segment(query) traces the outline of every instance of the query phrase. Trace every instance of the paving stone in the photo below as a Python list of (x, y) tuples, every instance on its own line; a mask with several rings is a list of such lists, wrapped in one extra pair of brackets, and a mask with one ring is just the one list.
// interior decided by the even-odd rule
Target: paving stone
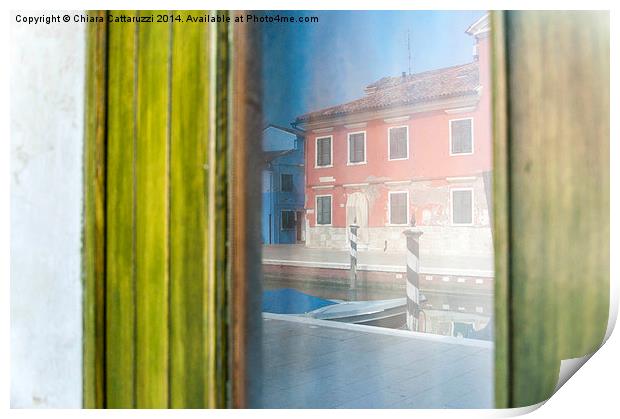
[(309, 328), (307, 324), (270, 319), (264, 323), (265, 339), (263, 351), (264, 371), (262, 379), (263, 406), (269, 408), (441, 408), (449, 407), (468, 408), (486, 408), (492, 406), (493, 392), (492, 371), (492, 349), (468, 346), (386, 334), (365, 332), (363, 326), (356, 330), (346, 330), (322, 326)]

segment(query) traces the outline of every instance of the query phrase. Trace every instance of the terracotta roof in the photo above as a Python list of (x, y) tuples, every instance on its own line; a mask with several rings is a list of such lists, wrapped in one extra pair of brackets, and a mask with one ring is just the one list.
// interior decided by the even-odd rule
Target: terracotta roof
[(302, 115), (297, 118), (296, 123), (308, 122), (365, 111), (419, 103), (445, 98), (475, 94), (479, 85), (479, 66), (477, 61), (471, 63), (414, 74), (392, 77), (385, 77), (367, 86), (365, 90), (366, 95), (359, 99), (346, 103)]

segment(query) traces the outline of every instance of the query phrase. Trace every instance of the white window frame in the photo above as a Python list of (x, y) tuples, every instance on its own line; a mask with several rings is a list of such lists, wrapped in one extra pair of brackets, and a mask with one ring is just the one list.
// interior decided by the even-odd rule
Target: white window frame
[[(408, 226), (410, 218), (410, 211), (409, 190), (401, 190), (397, 191), (388, 191), (388, 215), (387, 226)], [(393, 194), (406, 194), (406, 212), (407, 210), (406, 218), (406, 222), (403, 224), (391, 224), (391, 202)]]
[[(410, 150), (409, 143), (409, 126), (407, 125), (399, 125), (401, 126), (396, 126), (388, 127), (387, 131), (388, 131), (387, 149), (388, 161), (392, 161), (407, 160), (409, 159), (409, 154)], [(390, 154), (391, 146), (391, 139), (390, 134), (392, 129), (397, 129), (399, 128), (406, 128), (406, 149), (407, 149), (405, 158), (391, 158)]]
[[(363, 131), (358, 131), (347, 133), (347, 165), (349, 166), (362, 165), (367, 164), (367, 134), (365, 130)], [(350, 137), (356, 134), (364, 134), (364, 161), (362, 162), (351, 162), (350, 159)]]
[(294, 221), (298, 221), (296, 219), (296, 211), (292, 209), (280, 209), (280, 231), (293, 231), (295, 230), (295, 226), (292, 228), (286, 228), (286, 230), (283, 226), (283, 216), (282, 216), (284, 212), (293, 212), (293, 216)]
[[(318, 169), (323, 168), (328, 168), (333, 167), (334, 163), (333, 146), (333, 135), (328, 135), (324, 136), (319, 136), (315, 137), (315, 164), (314, 168)], [(323, 139), (327, 139), (328, 137), (330, 140), (330, 164), (328, 165), (318, 165), (318, 141)]]
[[(324, 194), (320, 195), (315, 195), (315, 226), (322, 226), (324, 227), (333, 225), (333, 195), (331, 194)], [(330, 199), (330, 223), (328, 224), (319, 224), (318, 221), (318, 198), (320, 198), (321, 197), (329, 197)]]
[[(470, 187), (465, 187), (463, 188), (450, 188), (450, 222), (452, 226), (474, 226), (474, 188)], [(469, 191), (471, 194), (471, 223), (454, 223), (454, 200), (453, 196), (455, 191)]]
[[(466, 117), (464, 118), (449, 119), (448, 124), (449, 122), (449, 156), (460, 156), (473, 155), (475, 150), (475, 139), (474, 132), (475, 134), (474, 125), (474, 117)], [(456, 121), (460, 121), (463, 120), (471, 120), (471, 152), (467, 153), (452, 153), (452, 122)]]

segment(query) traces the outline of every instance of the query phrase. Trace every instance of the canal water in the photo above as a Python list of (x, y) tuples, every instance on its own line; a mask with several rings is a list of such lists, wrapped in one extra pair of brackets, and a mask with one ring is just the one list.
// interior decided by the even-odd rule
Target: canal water
[[(424, 300), (422, 307), (427, 318), (428, 333), (444, 335), (449, 335), (453, 332), (455, 322), (461, 324), (469, 324), (476, 329), (480, 329), (486, 325), (492, 317), (493, 307), (493, 296), (489, 294), (474, 295), (470, 294), (448, 293), (433, 291), (423, 291)], [(347, 284), (340, 286), (333, 283), (324, 283), (313, 281), (291, 279), (279, 277), (272, 277), (265, 275), (263, 279), (263, 289), (268, 290), (275, 290), (285, 288), (292, 288), (307, 294), (324, 299), (348, 301), (352, 300), (363, 301), (405, 298), (405, 290), (373, 287), (359, 287), (355, 298), (351, 298), (351, 293)]]
[[(315, 282), (294, 280), (281, 278), (275, 278), (265, 275), (263, 279), (263, 288), (266, 290), (272, 290), (284, 288), (293, 288), (297, 290), (320, 298), (332, 300), (350, 300), (350, 294), (348, 285), (340, 286), (332, 284), (323, 284)], [(401, 298), (406, 297), (405, 290), (384, 289), (378, 288), (360, 287), (357, 291), (355, 300), (359, 301), (378, 300)]]

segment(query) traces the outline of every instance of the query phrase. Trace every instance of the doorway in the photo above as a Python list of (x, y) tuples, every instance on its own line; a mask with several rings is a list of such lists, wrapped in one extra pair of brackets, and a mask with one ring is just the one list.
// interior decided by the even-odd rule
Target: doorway
[[(368, 233), (368, 200), (365, 193), (361, 192), (355, 192), (347, 196), (346, 211), (346, 224), (348, 229), (351, 224), (356, 224), (360, 227), (358, 230), (358, 247), (367, 249), (369, 236)], [(347, 236), (347, 241), (348, 239), (348, 233)]]
[(296, 242), (298, 243), (302, 243), (305, 241), (304, 238), (304, 231), (303, 227), (304, 221), (304, 215), (303, 211), (296, 211)]

